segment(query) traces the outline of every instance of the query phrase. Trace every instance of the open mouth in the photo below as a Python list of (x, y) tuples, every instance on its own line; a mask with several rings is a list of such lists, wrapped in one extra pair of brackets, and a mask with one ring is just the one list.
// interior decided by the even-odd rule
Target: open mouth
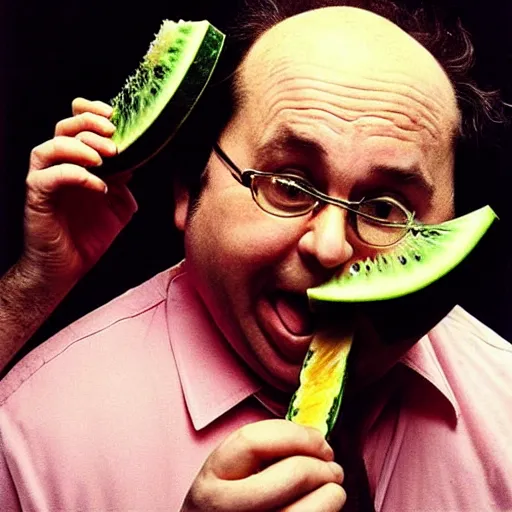
[(286, 292), (278, 292), (274, 298), (274, 308), (284, 327), (292, 334), (296, 336), (307, 336), (312, 334), (314, 328), (313, 317), (309, 306), (309, 302), (306, 295)]
[(306, 354), (314, 332), (314, 318), (309, 306), (309, 302), (305, 293), (301, 294), (282, 290), (275, 290), (270, 294), (262, 297), (258, 302), (256, 317), (261, 329), (265, 334), (270, 346), (280, 358), (292, 365), (300, 365)]

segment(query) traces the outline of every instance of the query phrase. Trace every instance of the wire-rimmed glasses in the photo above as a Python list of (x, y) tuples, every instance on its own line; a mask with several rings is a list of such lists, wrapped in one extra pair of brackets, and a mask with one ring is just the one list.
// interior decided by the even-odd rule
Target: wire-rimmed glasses
[(292, 174), (264, 172), (251, 169), (240, 170), (221, 148), (216, 143), (213, 147), (215, 152), (229, 168), (233, 177), (244, 186), (250, 189), (254, 200), (261, 209), (274, 216), (291, 218), (305, 215), (326, 204), (332, 204), (341, 207), (349, 212), (349, 222), (357, 235), (365, 244), (381, 247), (392, 245), (400, 241), (415, 224), (414, 214), (394, 198), (385, 196), (351, 201), (334, 198), (322, 193), (301, 177)]

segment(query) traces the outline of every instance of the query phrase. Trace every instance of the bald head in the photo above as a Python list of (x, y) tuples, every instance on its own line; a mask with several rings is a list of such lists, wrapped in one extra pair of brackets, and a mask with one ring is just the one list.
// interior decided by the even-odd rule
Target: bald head
[(393, 23), (379, 15), (359, 8), (340, 6), (322, 8), (304, 12), (284, 20), (266, 31), (255, 43), (240, 66), (238, 84), (242, 98), (249, 89), (267, 79), (268, 73), (277, 72), (284, 63), (291, 61), (310, 63), (325, 69), (330, 69), (333, 75), (342, 73), (347, 82), (357, 79), (378, 79), (414, 87), (418, 84), (437, 101), (434, 110), (444, 111), (445, 119), (454, 133), (460, 121), (454, 89), (443, 69), (433, 56), (413, 38)]
[(264, 32), (249, 49), (238, 70), (238, 106), (220, 138), (223, 143), (245, 150), (251, 157), (244, 156), (243, 165), (261, 169), (272, 169), (280, 159), (287, 165), (321, 169), (320, 180), (331, 171), (340, 197), (361, 196), (361, 190), (386, 189), (395, 194), (414, 197), (414, 211), (421, 220), (432, 222), (445, 220), (453, 215), (454, 140), (459, 128), (459, 115), (454, 88), (441, 66), (427, 50), (399, 27), (379, 15), (353, 7), (328, 7), (309, 11), (285, 19)]

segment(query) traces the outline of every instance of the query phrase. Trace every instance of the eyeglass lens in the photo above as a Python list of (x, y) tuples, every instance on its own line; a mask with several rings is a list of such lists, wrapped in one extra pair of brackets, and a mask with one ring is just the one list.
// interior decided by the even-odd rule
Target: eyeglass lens
[[(381, 246), (390, 245), (398, 241), (405, 235), (408, 218), (406, 212), (392, 202), (379, 198), (366, 200), (357, 209), (363, 215), (358, 215), (353, 212), (349, 212), (351, 224), (359, 237), (365, 242), (372, 245)], [(318, 199), (299, 188), (292, 180), (282, 177), (259, 175), (252, 175), (251, 188), (254, 199), (261, 208), (270, 214), (283, 217), (292, 217), (306, 214), (314, 209), (319, 203)], [(397, 223), (401, 226), (386, 226), (380, 222)]]

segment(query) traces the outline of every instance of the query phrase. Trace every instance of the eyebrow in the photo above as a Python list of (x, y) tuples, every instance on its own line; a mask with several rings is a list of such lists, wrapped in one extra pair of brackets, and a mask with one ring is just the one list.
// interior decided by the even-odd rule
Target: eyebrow
[(390, 166), (380, 165), (373, 168), (373, 172), (380, 177), (387, 181), (403, 187), (410, 187), (421, 190), (426, 199), (430, 201), (434, 194), (434, 186), (430, 176), (426, 175), (418, 166), (413, 166), (409, 168), (402, 168)]
[[(328, 154), (328, 150), (319, 142), (301, 134), (288, 127), (281, 128), (272, 139), (263, 143), (256, 147), (256, 156), (259, 161), (267, 162), (272, 160), (276, 153), (283, 153), (293, 151), (297, 151), (304, 155), (311, 156), (319, 160), (327, 160)], [(399, 186), (416, 188), (422, 191), (428, 201), (434, 196), (434, 186), (431, 177), (423, 171), (420, 167), (416, 165), (404, 168), (394, 166), (382, 165), (377, 165), (372, 168), (372, 177), (378, 176), (387, 181)]]
[(320, 143), (296, 132), (289, 127), (281, 128), (272, 139), (256, 147), (256, 154), (258, 158), (268, 162), (276, 152), (287, 152), (291, 150), (296, 150), (304, 154), (314, 155), (321, 158), (326, 158), (328, 153), (325, 147)]

